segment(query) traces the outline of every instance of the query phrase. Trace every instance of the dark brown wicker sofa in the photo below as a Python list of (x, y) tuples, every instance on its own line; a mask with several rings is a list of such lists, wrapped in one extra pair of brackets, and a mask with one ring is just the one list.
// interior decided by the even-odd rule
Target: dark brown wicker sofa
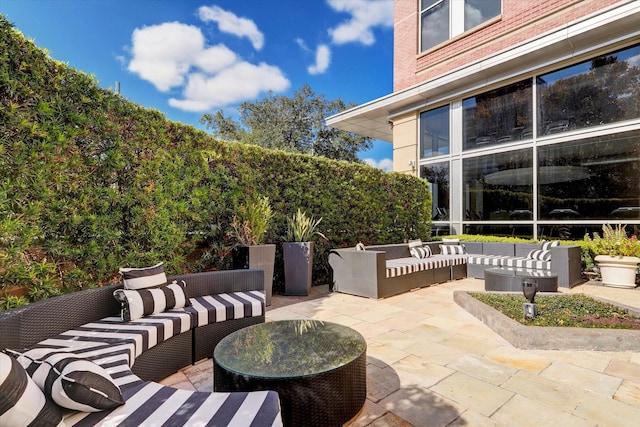
[(211, 357), (214, 347), (223, 337), (236, 330), (265, 321), (263, 270), (231, 270), (172, 276), (168, 280), (184, 280), (192, 306), (170, 310), (125, 323), (120, 317), (120, 305), (112, 295), (122, 284), (90, 289), (48, 299), (0, 313), (0, 349), (73, 353), (103, 367), (120, 388), (125, 403), (115, 409), (88, 413), (66, 411), (64, 417), (65, 425), (183, 425), (195, 423), (201, 425), (225, 425), (233, 421), (248, 425), (269, 426), (282, 425), (278, 395), (273, 391), (244, 393), (211, 393), (180, 390), (154, 383), (203, 358)]

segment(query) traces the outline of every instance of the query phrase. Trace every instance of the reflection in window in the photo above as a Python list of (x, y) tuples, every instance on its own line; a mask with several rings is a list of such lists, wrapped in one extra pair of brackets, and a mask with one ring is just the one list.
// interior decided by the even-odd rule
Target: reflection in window
[(449, 0), (422, 0), (421, 5), (421, 47), (422, 51), (426, 50), (440, 43), (449, 39)]
[(427, 111), (420, 114), (420, 152), (421, 158), (427, 158), (440, 155), (449, 154), (449, 105)]
[(506, 143), (519, 140), (532, 138), (532, 80), (529, 79), (463, 100), (463, 138), (465, 150), (485, 146)]
[(466, 31), (489, 20), (501, 14), (501, 0), (465, 0), (464, 5), (464, 30)]
[(539, 148), (538, 160), (539, 164), (538, 193), (539, 218), (546, 220), (591, 219), (640, 219), (640, 130), (628, 133), (603, 136), (547, 146)]
[(640, 107), (640, 69), (637, 65), (640, 57), (640, 45), (602, 56), (541, 76), (537, 78), (538, 107), (539, 111), (538, 135), (552, 134), (569, 130), (590, 127), (638, 117), (638, 111)]
[(533, 219), (532, 209), (533, 187), (532, 150), (526, 149), (467, 159), (463, 160), (463, 183), (464, 187), (463, 216), (464, 220), (469, 221), (489, 220), (494, 221), (517, 221)]
[(429, 182), (431, 187), (432, 201), (432, 217), (433, 221), (445, 221), (449, 220), (449, 205), (450, 171), (448, 162), (441, 162), (443, 163), (431, 164), (422, 166), (420, 176)]
[[(445, 41), (477, 26), (501, 14), (502, 0), (466, 0), (462, 1), (440, 0), (421, 0), (420, 6), (421, 16), (421, 42), (420, 46), (421, 52), (429, 49)], [(460, 22), (461, 18), (465, 25), (450, 25), (450, 22)]]

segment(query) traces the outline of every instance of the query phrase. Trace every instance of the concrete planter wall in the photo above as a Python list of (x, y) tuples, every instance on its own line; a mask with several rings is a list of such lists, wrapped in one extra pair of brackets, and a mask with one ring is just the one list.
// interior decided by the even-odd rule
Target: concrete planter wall
[(233, 269), (259, 269), (264, 271), (264, 283), (266, 306), (271, 306), (274, 267), (275, 257), (275, 244), (265, 244), (267, 245), (245, 246), (237, 246), (232, 249)]
[(305, 296), (309, 295), (311, 289), (314, 246), (313, 242), (291, 242), (289, 243), (283, 243), (283, 252), (285, 275), (285, 294), (290, 295)]

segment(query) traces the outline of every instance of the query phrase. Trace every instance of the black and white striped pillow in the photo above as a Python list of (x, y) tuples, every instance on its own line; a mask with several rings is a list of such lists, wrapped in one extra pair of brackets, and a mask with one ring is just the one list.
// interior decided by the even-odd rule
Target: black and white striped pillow
[(17, 427), (33, 425), (52, 426), (64, 425), (62, 421), (62, 414), (59, 407), (47, 400), (42, 391), (27, 373), (19, 362), (7, 354), (0, 352), (0, 425)]
[(186, 291), (186, 284), (183, 280), (179, 283), (175, 281), (172, 284), (155, 288), (150, 288), (135, 290), (117, 289), (114, 293), (114, 297), (121, 303), (122, 309), (122, 319), (126, 321), (136, 320), (149, 315), (163, 312), (168, 309), (178, 308), (182, 308), (191, 304)]
[(426, 246), (422, 247), (414, 247), (410, 249), (410, 254), (411, 252), (412, 257), (421, 259), (430, 257), (432, 254), (430, 247)]
[(544, 251), (549, 250), (553, 247), (558, 247), (560, 244), (560, 240), (552, 241), (543, 240), (541, 243), (541, 251), (542, 249)]
[(445, 245), (438, 245), (440, 246), (440, 250), (442, 255), (461, 255), (466, 253), (466, 251), (464, 245), (454, 245), (449, 244)]
[(541, 261), (551, 261), (551, 251), (549, 250), (531, 250), (527, 256), (528, 259), (531, 259)]
[(17, 359), (40, 389), (57, 404), (62, 407), (83, 412), (98, 412), (103, 410), (112, 409), (124, 404), (124, 400), (119, 388), (105, 369), (88, 360), (82, 358), (74, 354), (50, 348), (33, 348), (22, 353), (9, 350)]
[(123, 279), (125, 289), (134, 290), (160, 286), (167, 283), (167, 279), (162, 261), (154, 266), (143, 268), (120, 268), (119, 271)]

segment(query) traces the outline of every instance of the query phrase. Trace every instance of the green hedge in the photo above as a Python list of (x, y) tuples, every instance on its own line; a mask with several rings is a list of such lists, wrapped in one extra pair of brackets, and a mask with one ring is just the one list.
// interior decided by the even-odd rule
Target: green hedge
[[(62, 292), (106, 284), (118, 280), (117, 270), (122, 266), (143, 266), (163, 260), (169, 273), (230, 268), (230, 249), (235, 243), (230, 236), (233, 207), (253, 193), (270, 197), (275, 216), (267, 241), (278, 244), (283, 241), (285, 218), (300, 208), (323, 220), (320, 228), (329, 241), (317, 241), (314, 277), (321, 282), (328, 282), (327, 256), (329, 248), (366, 243), (389, 243), (417, 237), (427, 239), (430, 233), (430, 195), (427, 183), (414, 177), (382, 171), (363, 165), (266, 150), (258, 147), (217, 141), (194, 127), (169, 121), (159, 112), (141, 107), (110, 91), (100, 88), (93, 78), (52, 59), (28, 41), (0, 15), (0, 254), (1, 304), (6, 307), (25, 302), (12, 297), (19, 294), (32, 301)], [(277, 291), (282, 285), (282, 266), (279, 254), (275, 285)]]

